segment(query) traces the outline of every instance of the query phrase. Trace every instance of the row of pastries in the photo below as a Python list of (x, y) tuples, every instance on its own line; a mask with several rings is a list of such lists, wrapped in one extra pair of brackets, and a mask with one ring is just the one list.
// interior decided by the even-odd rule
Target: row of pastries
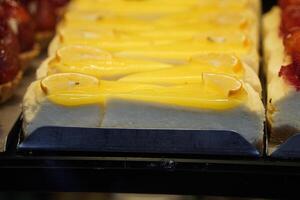
[(262, 143), (265, 117), (264, 107), (261, 100), (261, 85), (258, 77), (259, 65), (259, 34), (260, 0), (214, 0), (210, 1), (198, 0), (143, 0), (139, 1), (117, 0), (73, 0), (68, 7), (64, 16), (57, 28), (55, 36), (48, 49), (48, 56), (37, 71), (37, 79), (28, 89), (23, 101), (24, 131), (27, 136), (39, 127), (46, 126), (125, 128), (216, 130), (232, 130), (242, 135), (246, 140), (255, 145)]

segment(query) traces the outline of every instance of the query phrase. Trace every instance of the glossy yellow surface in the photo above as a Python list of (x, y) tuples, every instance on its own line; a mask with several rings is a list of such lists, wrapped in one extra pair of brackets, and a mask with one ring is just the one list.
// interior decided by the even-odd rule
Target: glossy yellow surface
[(202, 82), (191, 84), (172, 86), (167, 87), (148, 84), (131, 83), (114, 81), (101, 81), (97, 82), (94, 77), (80, 74), (70, 73), (62, 73), (49, 76), (41, 81), (41, 87), (48, 99), (57, 104), (68, 106), (76, 106), (90, 104), (99, 104), (104, 105), (108, 99), (114, 98), (153, 103), (171, 106), (177, 106), (200, 109), (209, 109), (220, 110), (229, 109), (237, 106), (243, 102), (247, 96), (247, 94), (243, 88), (242, 82), (230, 76), (218, 74), (206, 73), (202, 73)]
[(48, 65), (48, 74), (70, 72), (75, 72), (94, 76), (101, 79), (114, 79), (130, 74), (155, 70), (173, 67), (172, 65), (157, 62), (142, 60), (124, 58), (120, 58), (114, 57), (109, 53), (101, 50), (97, 48), (82, 46), (70, 46), (68, 47), (62, 48), (57, 51), (56, 57), (51, 60)]
[(104, 106), (108, 100), (113, 98), (158, 104), (168, 106), (176, 106), (188, 108), (220, 110), (233, 108), (247, 101), (247, 94), (242, 81), (245, 74), (243, 65), (238, 58), (249, 54), (252, 50), (256, 49), (254, 39), (257, 18), (256, 14), (254, 0), (185, 0), (96, 0), (92, 1), (80, 0), (73, 0), (64, 18), (57, 29), (56, 55), (48, 62), (47, 77), (41, 81), (41, 87), (48, 99), (55, 103), (66, 106), (77, 106), (89, 104), (100, 104)]
[[(93, 46), (108, 51), (117, 53), (118, 52), (130, 51), (132, 55), (134, 51), (139, 51), (138, 55), (142, 56), (143, 55), (158, 57), (157, 55), (163, 53), (168, 57), (166, 54), (172, 54), (172, 51), (176, 51), (180, 55), (184, 57), (202, 53), (212, 52), (223, 53), (230, 53), (245, 54), (253, 47), (249, 39), (246, 34), (235, 32), (220, 33), (211, 31), (203, 33), (203, 32), (198, 33), (195, 31), (187, 32), (180, 32), (175, 29), (172, 34), (168, 35), (168, 31), (161, 35), (159, 32), (140, 33), (134, 34), (133, 33), (121, 34), (106, 32), (97, 34), (95, 33), (86, 31), (66, 34), (60, 37), (62, 46), (75, 45), (82, 45)], [(157, 54), (150, 53), (152, 51), (156, 51)]]
[(241, 62), (237, 57), (230, 55), (208, 54), (192, 58), (188, 64), (176, 66), (176, 67), (151, 71), (147, 72), (138, 73), (131, 75), (126, 76), (118, 81), (130, 82), (145, 83), (149, 84), (170, 85), (178, 85), (196, 83), (202, 83), (202, 74), (206, 73), (225, 74), (233, 76), (239, 79), (243, 79), (244, 73), (244, 69)]
[(78, 0), (74, 2), (71, 8), (74, 10), (78, 9), (81, 10), (88, 10), (90, 11), (95, 10), (100, 11), (98, 10), (104, 11), (107, 13), (116, 13), (124, 15), (137, 15), (158, 14), (162, 15), (178, 13), (179, 12), (185, 12), (192, 9), (196, 9), (200, 12), (211, 10), (221, 10), (225, 8), (229, 8), (233, 11), (239, 11), (244, 9), (250, 4), (251, 0), (221, 0), (212, 0), (208, 1), (204, 0), (187, 0), (189, 1), (175, 0), (170, 1), (168, 0), (145, 0), (139, 1), (117, 0), (104, 0), (86, 1)]

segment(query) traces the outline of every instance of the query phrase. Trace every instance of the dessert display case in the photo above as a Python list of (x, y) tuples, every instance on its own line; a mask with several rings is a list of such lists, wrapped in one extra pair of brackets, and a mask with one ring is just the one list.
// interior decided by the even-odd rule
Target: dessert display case
[[(258, 42), (259, 23), (258, 18), (260, 4), (258, 0), (237, 2), (233, 0), (222, 2), (217, 0), (209, 2), (193, 0), (186, 2), (179, 0), (171, 3), (166, 0), (160, 8), (155, 8), (162, 2), (155, 0), (134, 2), (120, 1), (98, 1), (94, 3), (78, 0), (70, 4), (64, 18), (59, 24), (54, 38), (49, 46), (47, 59), (41, 64), (37, 71), (37, 80), (32, 83), (25, 94), (23, 102), (23, 139), (18, 150), (51, 151), (49, 150), (94, 152), (101, 153), (105, 152), (174, 153), (206, 155), (224, 155), (257, 156), (263, 153), (265, 112), (261, 97), (261, 84), (257, 74), (259, 65)], [(237, 12), (238, 19), (231, 13), (227, 13), (228, 8)]]
[[(252, 197), (272, 197), (277, 198), (297, 195), (297, 184), (300, 180), (300, 149), (299, 145), (300, 135), (295, 135), (270, 155), (267, 141), (268, 133), (266, 129), (264, 138), (261, 144), (254, 146), (238, 134), (231, 131), (214, 130), (200, 131), (194, 130), (138, 129), (73, 128), (51, 127), (43, 127), (36, 130), (25, 138), (22, 128), (23, 121), (22, 114), (10, 132), (6, 145), (6, 150), (0, 157), (0, 174), (3, 179), (0, 189), (4, 190), (33, 191), (74, 191), (144, 193), (173, 194), (216, 195)], [(275, 2), (268, 1), (263, 1), (264, 11), (268, 10)], [(264, 85), (264, 78), (261, 74), (261, 79)], [(13, 180), (12, 176), (18, 178)]]

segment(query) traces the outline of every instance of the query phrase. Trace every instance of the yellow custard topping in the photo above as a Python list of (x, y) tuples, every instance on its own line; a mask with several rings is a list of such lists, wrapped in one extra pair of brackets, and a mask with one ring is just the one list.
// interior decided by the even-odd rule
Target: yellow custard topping
[(227, 31), (228, 30), (248, 30), (252, 28), (253, 21), (255, 21), (255, 16), (250, 13), (246, 11), (240, 13), (224, 12), (219, 13), (213, 12), (202, 13), (196, 12), (186, 13), (182, 13), (178, 15), (171, 15), (167, 17), (160, 18), (153, 20), (144, 20), (136, 19), (128, 17), (112, 16), (105, 16), (101, 13), (86, 13), (78, 14), (78, 12), (68, 13), (65, 17), (59, 28), (66, 28), (79, 29), (84, 28), (95, 31), (111, 30), (120, 31), (124, 31), (128, 32), (133, 31), (147, 31), (181, 29), (191, 29), (200, 31), (217, 30), (224, 30), (225, 27)]
[(155, 70), (173, 67), (172, 65), (151, 61), (123, 58), (118, 58), (113, 56), (109, 53), (96, 48), (84, 46), (68, 46), (58, 50), (55, 57), (48, 63), (48, 74), (70, 72), (75, 72), (90, 75), (97, 77), (101, 79), (114, 79), (130, 74)]
[(48, 99), (54, 103), (65, 106), (77, 106), (91, 104), (100, 104), (105, 106), (106, 101), (113, 98), (149, 103), (173, 106), (178, 106), (186, 108), (222, 110), (234, 108), (247, 100), (247, 93), (244, 88), (242, 82), (231, 76), (219, 74), (205, 73), (202, 74), (202, 82), (197, 83), (172, 86), (161, 86), (149, 84), (130, 83), (114, 81), (97, 81), (94, 77), (75, 73), (62, 73), (52, 75), (45, 78), (40, 81), (41, 88)]
[(136, 73), (136, 74), (125, 76), (118, 81), (131, 82), (152, 84), (171, 85), (175, 85), (197, 83), (202, 83), (202, 74), (206, 73), (225, 74), (230, 75), (242, 80), (244, 77), (244, 69), (240, 60), (236, 57), (231, 55), (211, 54), (207, 54), (192, 58), (189, 63), (184, 65), (180, 65), (176, 67), (146, 72)]
[(159, 36), (161, 39), (156, 38), (150, 39), (144, 36), (123, 35), (119, 36), (110, 36), (104, 34), (103, 38), (95, 39), (90, 39), (90, 37), (63, 37), (62, 42), (59, 46), (60, 47), (71, 45), (82, 45), (96, 47), (109, 52), (115, 53), (123, 57), (141, 58), (172, 59), (186, 61), (192, 57), (198, 55), (210, 53), (235, 54), (239, 56), (247, 54), (254, 48), (249, 38), (245, 34), (237, 33), (227, 34), (222, 35), (216, 34), (207, 35), (203, 34), (196, 35), (191, 38), (188, 37), (176, 40), (175, 37)]
[(133, 18), (111, 17), (105, 17), (99, 16), (95, 19), (89, 20), (90, 19), (85, 19), (81, 20), (76, 18), (68, 20), (68, 17), (65, 18), (59, 26), (59, 30), (61, 26), (62, 27), (66, 27), (75, 29), (76, 28), (88, 28), (95, 31), (108, 30), (130, 31), (149, 31), (155, 29), (155, 25), (147, 23), (145, 21), (133, 19)]
[(192, 40), (194, 39), (200, 41), (206, 42), (207, 40), (211, 41), (215, 40), (220, 43), (222, 42), (226, 43), (235, 42), (240, 42), (246, 40), (247, 34), (241, 31), (237, 30), (232, 30), (222, 29), (218, 31), (214, 30), (210, 30), (200, 31), (195, 28), (187, 29), (189, 28), (176, 28), (169, 30), (156, 29), (151, 31), (141, 32), (135, 31), (137, 32), (123, 31), (109, 30), (95, 31), (83, 28), (81, 29), (64, 28), (59, 30), (58, 34), (59, 40), (60, 45), (64, 46), (68, 45), (81, 44), (97, 46), (104, 48), (113, 48), (111, 47), (120, 48), (130, 46), (131, 48), (138, 47), (142, 47), (148, 45), (163, 44), (175, 42), (180, 41)]
[(143, 47), (136, 47), (132, 48), (129, 46), (123, 49), (114, 47), (108, 48), (118, 56), (123, 57), (138, 58), (153, 59), (161, 61), (168, 62), (176, 61), (183, 62), (187, 61), (193, 57), (205, 54), (213, 53), (224, 54), (234, 54), (240, 57), (241, 56), (248, 55), (251, 50), (251, 43), (247, 37), (237, 38), (230, 40), (226, 38), (222, 37), (208, 37), (204, 40), (200, 39), (193, 39), (175, 42), (167, 44), (150, 45)]
[[(185, 60), (189, 59), (193, 56), (205, 53), (234, 53), (237, 55), (245, 55), (255, 48), (255, 35), (248, 31), (254, 28), (251, 23), (253, 15), (246, 10), (233, 14), (232, 11), (215, 12), (209, 11), (200, 12), (194, 11), (172, 15), (152, 20), (142, 20), (129, 17), (111, 16), (107, 16), (102, 13), (88, 13), (84, 10), (85, 17), (75, 11), (70, 12), (66, 15), (65, 20), (58, 29), (58, 47), (73, 45), (84, 45), (97, 47), (109, 52), (120, 53), (126, 56), (142, 58), (173, 59)], [(125, 5), (132, 3), (125, 1)], [(227, 4), (220, 2), (217, 4)]]
[(105, 0), (87, 1), (77, 0), (70, 6), (71, 10), (87, 10), (91, 11), (95, 10), (99, 11), (105, 11), (111, 13), (117, 13), (123, 15), (134, 15), (132, 16), (140, 15), (144, 16), (148, 14), (164, 15), (177, 13), (182, 12), (186, 12), (190, 10), (197, 9), (201, 12), (201, 11), (214, 10), (220, 10), (229, 9), (235, 12), (242, 10), (250, 6), (251, 0), (221, 0), (212, 0), (208, 1), (200, 0), (192, 0), (186, 1), (178, 0), (174, 1), (164, 0), (141, 0), (137, 1), (119, 0)]
[(176, 106), (184, 108), (221, 110), (234, 108), (247, 102), (248, 96), (243, 80), (250, 80), (240, 59), (255, 57), (256, 46), (257, 14), (257, 0), (186, 0), (96, 0), (92, 1), (80, 0), (73, 0), (70, 5), (64, 18), (58, 27), (56, 36), (51, 49), (51, 57), (47, 61), (47, 77), (40, 81), (40, 87), (46, 96), (51, 102), (65, 106), (76, 106), (94, 104), (100, 104), (105, 107), (106, 103), (112, 99), (120, 99), (167, 106)]

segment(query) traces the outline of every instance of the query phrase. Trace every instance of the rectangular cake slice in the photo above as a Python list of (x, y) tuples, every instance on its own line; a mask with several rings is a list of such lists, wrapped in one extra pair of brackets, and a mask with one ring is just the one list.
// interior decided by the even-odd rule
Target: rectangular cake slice
[(224, 1), (216, 0), (209, 1), (195, 0), (186, 1), (152, 0), (137, 1), (117, 0), (99, 0), (93, 1), (73, 0), (64, 18), (57, 29), (57, 33), (49, 49), (49, 56), (38, 69), (37, 76), (38, 80), (30, 86), (24, 99), (24, 130), (27, 136), (39, 127), (49, 126), (116, 128), (177, 129), (208, 130), (224, 130), (235, 131), (253, 145), (262, 144), (264, 123), (264, 108), (260, 97), (261, 87), (257, 74), (259, 69), (258, 38), (259, 0), (228, 0)]
[(263, 134), (264, 109), (258, 93), (250, 86), (231, 76), (218, 74), (206, 73), (202, 74), (202, 82), (172, 86), (163, 86), (148, 84), (132, 83), (120, 81), (101, 81), (91, 76), (73, 73), (63, 73), (51, 75), (41, 80), (34, 82), (28, 90), (24, 100), (24, 129), (27, 135), (39, 127), (47, 126), (90, 127), (131, 128), (148, 128), (153, 129), (162, 128), (166, 129), (225, 130), (230, 130), (235, 131), (240, 134), (251, 143), (256, 144), (262, 142)]
[(263, 23), (264, 25), (264, 47), (265, 71), (267, 76), (268, 88), (268, 120), (271, 130), (271, 141), (276, 144), (280, 144), (287, 140), (291, 136), (300, 132), (300, 114), (299, 110), (300, 106), (299, 77), (298, 52), (299, 46), (297, 43), (297, 35), (298, 33), (297, 28), (300, 24), (293, 23), (293, 20), (300, 21), (299, 15), (293, 15), (293, 13), (300, 13), (300, 9), (291, 2), (286, 2), (287, 6), (282, 0), (280, 7), (274, 7), (269, 13), (265, 15)]

